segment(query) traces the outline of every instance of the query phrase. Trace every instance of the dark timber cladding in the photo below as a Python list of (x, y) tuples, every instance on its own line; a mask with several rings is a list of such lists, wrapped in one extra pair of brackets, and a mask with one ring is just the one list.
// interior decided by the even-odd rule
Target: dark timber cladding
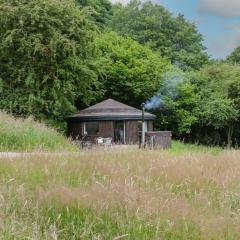
[[(67, 117), (68, 129), (68, 134), (74, 139), (82, 139), (84, 135), (92, 140), (98, 137), (112, 138), (114, 142), (122, 144), (131, 144), (138, 143), (139, 139), (139, 131), (141, 131), (142, 111), (133, 107), (124, 104), (119, 102), (112, 99), (108, 99), (90, 107), (83, 110), (71, 116)], [(155, 115), (145, 112), (144, 123), (146, 131), (153, 131), (153, 121), (156, 117)]]

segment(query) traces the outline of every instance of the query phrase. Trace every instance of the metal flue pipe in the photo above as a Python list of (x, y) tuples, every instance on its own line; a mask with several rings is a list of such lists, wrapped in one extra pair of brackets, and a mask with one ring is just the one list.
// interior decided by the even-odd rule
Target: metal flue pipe
[(145, 112), (145, 103), (143, 103), (141, 104), (142, 112), (142, 128), (141, 143), (142, 147), (144, 147), (145, 143), (145, 128), (144, 124), (145, 120), (145, 114), (144, 116)]

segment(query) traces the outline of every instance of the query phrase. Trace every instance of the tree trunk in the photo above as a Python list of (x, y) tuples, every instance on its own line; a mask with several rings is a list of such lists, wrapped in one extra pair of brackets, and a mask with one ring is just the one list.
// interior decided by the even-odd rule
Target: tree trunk
[(233, 130), (233, 126), (231, 125), (228, 126), (227, 135), (227, 148), (231, 148), (232, 144), (232, 140)]

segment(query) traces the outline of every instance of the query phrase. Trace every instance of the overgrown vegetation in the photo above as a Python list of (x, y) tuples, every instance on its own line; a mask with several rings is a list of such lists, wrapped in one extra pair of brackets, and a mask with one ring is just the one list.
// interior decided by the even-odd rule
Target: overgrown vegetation
[(0, 87), (1, 95), (0, 108), (12, 113), (19, 115), (32, 115), (38, 119), (53, 119), (56, 121), (64, 121), (64, 117), (71, 112), (75, 110), (75, 101), (80, 98), (83, 103), (87, 104), (97, 97), (97, 93), (92, 91), (98, 86), (96, 73), (92, 62), (94, 57), (94, 38), (96, 27), (94, 23), (89, 19), (91, 14), (88, 9), (79, 9), (73, 0), (67, 1), (52, 0), (48, 1), (43, 0), (19, 1), (4, 0), (0, 2), (0, 23), (1, 27), (0, 34)]
[(74, 145), (63, 136), (55, 130), (47, 127), (43, 124), (38, 123), (31, 118), (25, 119), (19, 118), (15, 118), (5, 113), (0, 112), (0, 151), (18, 151), (22, 152), (27, 151), (72, 151), (78, 149)]
[(27, 0), (0, 0), (0, 109), (18, 116), (32, 116), (39, 121), (45, 121), (64, 130), (64, 122), (67, 115), (87, 106), (110, 97), (136, 107), (153, 97), (158, 100), (154, 107), (148, 110), (157, 114), (156, 129), (162, 129), (173, 130), (173, 137), (186, 141), (210, 145), (231, 146), (238, 147), (240, 141), (239, 84), (240, 69), (239, 64), (239, 48), (235, 49), (229, 57), (220, 61), (216, 61), (208, 56), (203, 43), (203, 37), (194, 24), (190, 22), (182, 15), (174, 16), (163, 6), (149, 2), (142, 2), (134, 0), (125, 5), (113, 4), (107, 0)]
[(187, 151), (181, 155), (166, 151), (160, 151), (137, 150), (129, 148), (129, 149), (109, 151), (96, 150), (75, 155), (53, 156), (36, 155), (31, 157), (8, 159), (0, 158), (0, 202), (1, 206), (0, 213), (1, 218), (0, 231), (2, 239), (25, 239), (29, 238), (48, 239), (113, 239), (122, 236), (123, 239), (239, 239), (240, 235), (239, 226), (239, 182), (240, 178), (239, 151), (221, 151), (216, 155), (201, 149)]

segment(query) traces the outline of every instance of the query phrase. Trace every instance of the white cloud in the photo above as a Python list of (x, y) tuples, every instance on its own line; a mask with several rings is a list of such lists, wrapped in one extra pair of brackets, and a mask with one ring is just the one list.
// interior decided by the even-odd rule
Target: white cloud
[(240, 17), (240, 0), (200, 0), (200, 10), (204, 12), (210, 13), (221, 16), (230, 17)]

